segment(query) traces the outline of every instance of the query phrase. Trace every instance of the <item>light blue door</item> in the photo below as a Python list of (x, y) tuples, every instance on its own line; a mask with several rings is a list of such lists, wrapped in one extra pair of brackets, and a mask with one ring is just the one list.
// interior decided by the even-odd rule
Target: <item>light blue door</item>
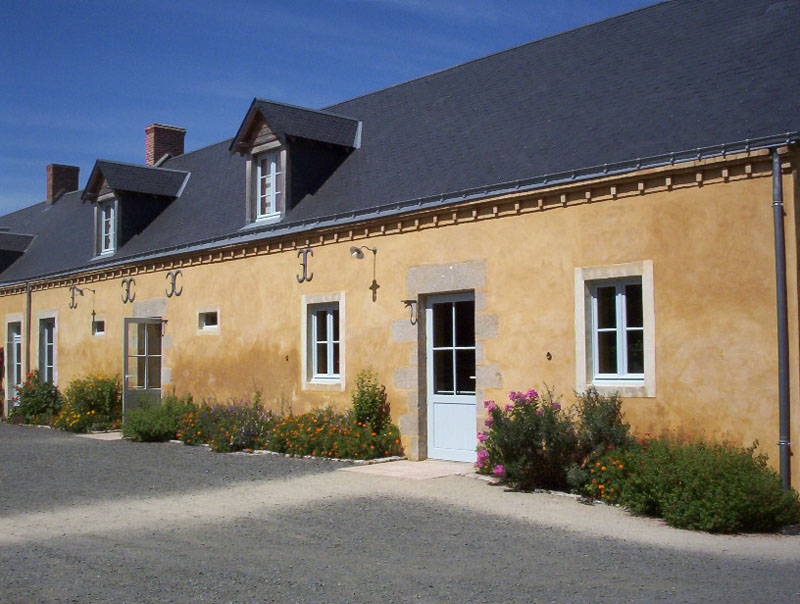
[(474, 462), (476, 457), (476, 445), (475, 314), (474, 297), (472, 293), (428, 297), (426, 309), (428, 432), (428, 454), (430, 458), (458, 461)]

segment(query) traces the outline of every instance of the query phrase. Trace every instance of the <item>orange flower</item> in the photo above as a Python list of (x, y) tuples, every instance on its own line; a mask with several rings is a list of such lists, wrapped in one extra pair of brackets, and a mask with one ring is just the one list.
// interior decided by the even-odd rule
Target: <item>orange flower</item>
[(600, 484), (599, 486), (598, 484), (598, 489), (602, 489), (601, 490), (605, 488), (604, 485)]

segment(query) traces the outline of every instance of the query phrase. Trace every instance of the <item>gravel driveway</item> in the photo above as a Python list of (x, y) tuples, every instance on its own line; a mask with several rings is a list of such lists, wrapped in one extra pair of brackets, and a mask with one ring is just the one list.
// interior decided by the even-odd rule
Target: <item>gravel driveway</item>
[(720, 602), (800, 602), (800, 538), (776, 536), (721, 537), (673, 530), (652, 519), (632, 518), (614, 507), (582, 505), (565, 497), (511, 493), (467, 477), (455, 476), (419, 481), (339, 471), (341, 463), (261, 456), (223, 455), (181, 445), (94, 441), (48, 430), (0, 425), (0, 602), (311, 602)]

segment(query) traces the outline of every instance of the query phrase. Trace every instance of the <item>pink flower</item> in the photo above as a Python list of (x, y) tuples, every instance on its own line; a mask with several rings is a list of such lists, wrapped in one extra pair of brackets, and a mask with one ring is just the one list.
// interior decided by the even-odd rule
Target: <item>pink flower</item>
[(482, 443), (486, 440), (488, 436), (487, 436), (486, 432), (479, 432), (477, 436), (477, 440)]
[(492, 471), (494, 475), (498, 476), (502, 476), (505, 474), (505, 470), (503, 465), (498, 465), (494, 467), (493, 471)]
[(484, 407), (488, 409), (489, 407), (490, 409), (490, 405), (494, 405), (494, 401), (490, 400), (486, 401), (484, 401)]
[(485, 450), (479, 450), (477, 454), (478, 463), (479, 465), (483, 463), (489, 456), (489, 453)]
[(494, 401), (489, 401), (487, 405), (486, 406), (487, 410), (490, 412), (498, 408)]
[(513, 409), (513, 405), (511, 404), (506, 404), (505, 407), (505, 411), (511, 411)]
[(485, 426), (490, 428), (491, 427), (493, 422), (493, 418), (490, 416), (485, 419)]

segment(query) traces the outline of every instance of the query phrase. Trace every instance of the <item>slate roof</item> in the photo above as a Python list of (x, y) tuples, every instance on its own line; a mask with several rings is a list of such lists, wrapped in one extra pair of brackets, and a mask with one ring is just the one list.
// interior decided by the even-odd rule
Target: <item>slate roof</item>
[(127, 191), (169, 197), (176, 197), (183, 187), (189, 175), (188, 172), (152, 166), (145, 166), (105, 160), (97, 160), (89, 179), (89, 184), (94, 181), (97, 173), (101, 173), (109, 187), (116, 191)]
[[(255, 111), (259, 112), (273, 132), (280, 135), (289, 135), (349, 147), (356, 147), (359, 120), (324, 112), (261, 99), (254, 99), (248, 117)], [(235, 142), (245, 125), (250, 120), (246, 119), (233, 141)]]
[[(119, 249), (110, 262), (188, 246), (209, 245), (227, 238), (263, 237), (293, 229), (308, 229), (325, 221), (397, 208), (407, 201), (442, 198), (469, 188), (491, 189), (519, 179), (531, 179), (618, 162), (635, 170), (636, 159), (768, 136), (797, 140), (800, 122), (800, 1), (760, 0), (732, 3), (728, 0), (672, 0), (511, 49), (340, 103), (320, 111), (362, 121), (361, 143), (316, 192), (290, 209), (282, 223), (259, 230), (245, 225), (245, 159), (229, 152), (229, 140), (168, 160), (161, 167), (192, 173), (182, 193), (144, 230)], [(50, 207), (39, 204), (0, 219), (12, 231), (39, 235), (24, 255), (0, 275), (1, 283), (92, 265), (92, 207), (76, 194), (67, 194)], [(299, 116), (320, 113), (278, 109), (276, 103), (265, 103), (263, 107), (281, 112), (279, 122), (295, 129)], [(309, 116), (308, 126), (320, 137), (320, 126)]]

